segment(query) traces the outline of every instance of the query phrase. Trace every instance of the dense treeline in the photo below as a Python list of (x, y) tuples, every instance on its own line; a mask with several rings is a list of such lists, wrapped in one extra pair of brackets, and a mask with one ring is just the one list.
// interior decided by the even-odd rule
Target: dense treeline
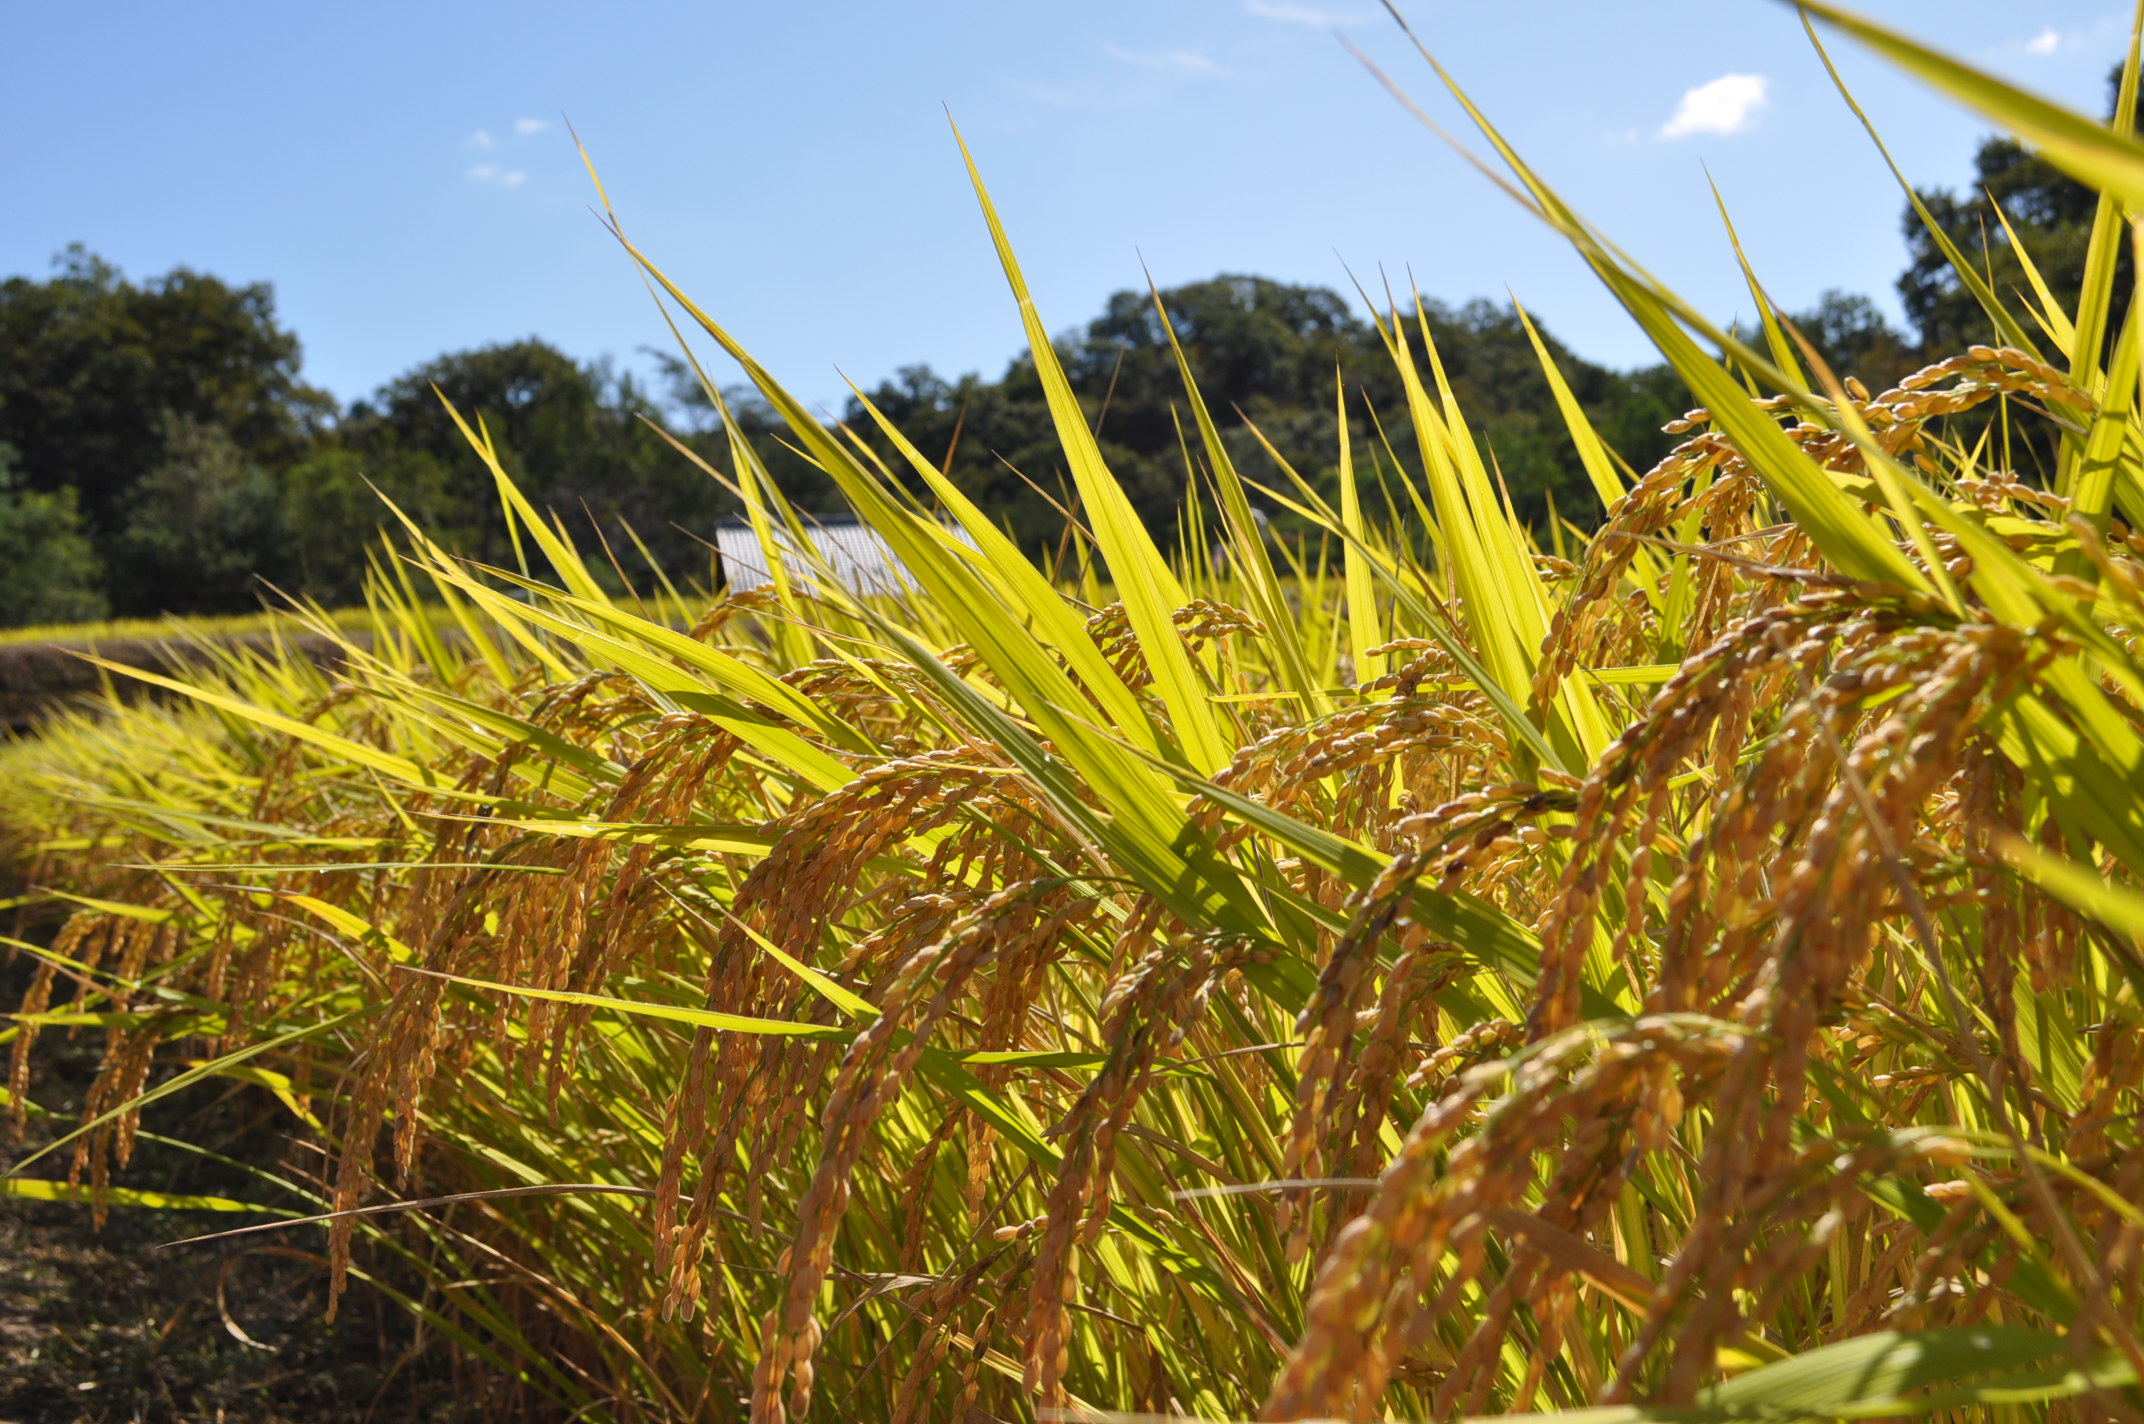
[[(1415, 458), (1403, 392), (1376, 329), (1335, 292), (1244, 276), (1223, 276), (1162, 292), (1162, 301), (1239, 469), (1256, 480), (1284, 483), (1260, 436), (1313, 482), (1329, 478), (1337, 451), (1336, 370), (1346, 381), (1351, 438), (1366, 469), (1381, 460)], [(971, 375), (949, 383), (925, 368), (912, 368), (870, 393), (870, 400), (928, 455), (946, 459), (962, 486), (1030, 543), (1056, 538), (1063, 517), (1028, 486), (1031, 479), (1060, 499), (1055, 438), (1033, 362), (1023, 355), (995, 382)], [(1161, 315), (1146, 292), (1120, 292), (1083, 331), (1059, 342), (1061, 356), (1113, 470), (1151, 527), (1167, 529), (1187, 485), (1185, 450), (1199, 445)], [(1538, 523), (1554, 508), (1591, 524), (1596, 512), (1545, 377), (1520, 321), (1511, 310), (1476, 301), (1456, 310), (1428, 303), (1442, 358), (1460, 403), (1478, 425), (1522, 513)], [(1679, 385), (1662, 367), (1622, 374), (1581, 360), (1551, 340), (1551, 350), (1589, 415), (1615, 447), (1639, 453), (1662, 444), (1659, 427), (1688, 404)]]
[[(138, 283), (78, 246), (61, 255), (50, 278), (0, 282), (0, 624), (252, 607), (268, 584), (335, 603), (355, 597), (369, 554), (358, 536), (383, 518), (375, 488), (474, 558), (505, 563), (491, 485), (432, 390), (489, 423), (508, 471), (598, 552), (606, 544), (630, 574), (649, 556), (687, 578), (707, 568), (703, 539), (735, 502), (653, 428), (658, 422), (719, 469), (729, 458), (711, 403), (673, 366), (661, 391), (532, 339), (441, 356), (345, 409), (302, 379), (299, 338), (277, 322), (272, 291), (182, 269)], [(1162, 300), (1241, 469), (1254, 479), (1280, 480), (1259, 435), (1313, 483), (1329, 478), (1336, 448), (1335, 370), (1345, 376), (1351, 437), (1365, 467), (1414, 454), (1403, 400), (1375, 327), (1335, 291), (1227, 274), (1162, 292)], [(1062, 536), (1064, 481), (1033, 362), (1022, 354), (996, 380), (907, 367), (868, 398), (1027, 544), (1045, 547)], [(1428, 304), (1451, 381), (1522, 515), (1545, 532), (1550, 514), (1588, 526), (1600, 515), (1523, 328), (1511, 309), (1479, 301), (1457, 308)], [(1118, 477), (1156, 530), (1169, 530), (1187, 485), (1186, 447), (1197, 450), (1163, 323), (1147, 293), (1125, 291), (1058, 344), (1068, 371)], [(2005, 286), (2025, 281), (1986, 196), (1992, 192), (2058, 295), (2077, 290), (2095, 198), (2013, 142), (1991, 139), (1979, 150), (1975, 193), (1921, 195), (1952, 239)], [(1909, 210), (1910, 264), (1897, 286), (1915, 333), (1896, 331), (1866, 298), (1833, 293), (1796, 320), (1833, 363), (1879, 388), (1916, 366), (1922, 352), (1987, 339), (1984, 319)], [(1688, 402), (1664, 366), (1620, 373), (1580, 359), (1547, 336), (1560, 367), (1609, 446), (1641, 465), (1665, 447), (1659, 428)], [(782, 441), (777, 421), (750, 399), (730, 408), (781, 486), (806, 509), (834, 507), (831, 485)], [(851, 400), (844, 421), (896, 465), (861, 404)]]

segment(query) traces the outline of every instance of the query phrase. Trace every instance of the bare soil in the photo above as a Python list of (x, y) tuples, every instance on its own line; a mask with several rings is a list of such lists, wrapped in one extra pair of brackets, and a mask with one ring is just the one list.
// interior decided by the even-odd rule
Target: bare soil
[[(471, 1418), (453, 1354), (436, 1338), (426, 1339), (406, 1310), (355, 1284), (333, 1326), (325, 1321), (324, 1232), (316, 1226), (191, 1247), (157, 1250), (158, 1245), (259, 1220), (225, 1213), (115, 1208), (100, 1232), (87, 1206), (0, 1197), (0, 1424), (362, 1424)], [(144, 1129), (195, 1144), (237, 1162), (296, 1168), (319, 1155), (282, 1135), (275, 1101), (253, 1087), (209, 1081), (152, 1106)], [(30, 1097), (54, 1115), (32, 1118), (21, 1145), (0, 1125), (0, 1171), (72, 1123), (95, 1067), (101, 1032), (73, 1039), (49, 1031), (39, 1043)], [(146, 1140), (114, 1185), (299, 1207), (244, 1169)], [(0, 966), (0, 1007), (16, 1003), (27, 973), (26, 955)], [(32, 1166), (28, 1175), (57, 1178), (66, 1172), (66, 1149)]]

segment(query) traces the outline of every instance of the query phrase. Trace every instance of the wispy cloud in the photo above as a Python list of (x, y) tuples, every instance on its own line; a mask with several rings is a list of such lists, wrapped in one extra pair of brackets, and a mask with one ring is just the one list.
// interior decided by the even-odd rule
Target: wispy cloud
[(525, 183), (527, 176), (525, 172), (506, 168), (497, 163), (489, 162), (471, 166), (466, 175), (473, 181), (511, 189)]
[(998, 81), (1004, 88), (1030, 102), (1064, 109), (1102, 111), (1137, 107), (1161, 101), (1181, 84), (1241, 79), (1247, 76), (1218, 62), (1202, 51), (1188, 48), (1136, 50), (1105, 43), (1100, 47), (1113, 64), (1096, 70), (1047, 81), (1003, 77)]
[(1229, 77), (1231, 72), (1201, 52), (1194, 50), (1138, 51), (1126, 50), (1114, 45), (1105, 44), (1103, 48), (1110, 57), (1122, 63), (1149, 70), (1201, 77)]
[(496, 147), (496, 141), (490, 133), (483, 129), (478, 129), (468, 136), (464, 142), (464, 146), (479, 151), (490, 151)]
[(2062, 36), (2055, 28), (2047, 27), (2023, 46), (2028, 54), (2042, 56), (2054, 54), (2061, 46)]
[(515, 131), (518, 135), (531, 135), (545, 131), (550, 127), (550, 121), (540, 118), (524, 117), (516, 120), (514, 127)]
[(1292, 3), (1287, 0), (1246, 0), (1246, 9), (1250, 14), (1274, 21), (1320, 27), (1362, 22), (1370, 17), (1366, 11), (1360, 13), (1331, 10), (1312, 5)]
[(1698, 134), (1730, 135), (1749, 128), (1757, 111), (1767, 103), (1769, 81), (1762, 75), (1732, 73), (1686, 91), (1669, 121), (1658, 131), (1662, 139), (1677, 139)]
[(1028, 101), (1054, 108), (1073, 110), (1109, 110), (1132, 106), (1150, 97), (1150, 87), (1085, 78), (1053, 83), (1006, 78), (999, 81), (1008, 91)]

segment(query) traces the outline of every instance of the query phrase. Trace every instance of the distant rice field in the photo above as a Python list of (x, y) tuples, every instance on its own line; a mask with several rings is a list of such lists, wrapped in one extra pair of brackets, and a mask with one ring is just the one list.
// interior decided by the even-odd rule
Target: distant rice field
[[(253, 634), (299, 631), (304, 624), (292, 613), (264, 610), (256, 613), (219, 616), (170, 615), (154, 618), (109, 620), (90, 623), (50, 624), (0, 628), (0, 646), (19, 644), (59, 644), (78, 647), (95, 647), (114, 643), (197, 638), (223, 638)], [(336, 627), (354, 629), (365, 626), (368, 616), (362, 607), (329, 612), (328, 619)]]

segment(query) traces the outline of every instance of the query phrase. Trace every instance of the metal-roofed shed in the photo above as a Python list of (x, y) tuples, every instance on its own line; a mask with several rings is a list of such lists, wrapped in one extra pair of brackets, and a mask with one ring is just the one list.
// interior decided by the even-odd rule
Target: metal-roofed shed
[[(818, 556), (824, 560), (844, 588), (855, 594), (895, 594), (914, 587), (913, 576), (877, 531), (852, 517), (807, 518), (806, 531)], [(735, 516), (717, 525), (714, 541), (719, 559), (718, 583), (732, 594), (770, 585), (772, 580), (762, 548), (748, 520)], [(774, 532), (778, 546), (795, 557), (799, 570), (811, 567), (811, 560), (797, 552), (792, 534), (784, 527), (776, 524)]]

